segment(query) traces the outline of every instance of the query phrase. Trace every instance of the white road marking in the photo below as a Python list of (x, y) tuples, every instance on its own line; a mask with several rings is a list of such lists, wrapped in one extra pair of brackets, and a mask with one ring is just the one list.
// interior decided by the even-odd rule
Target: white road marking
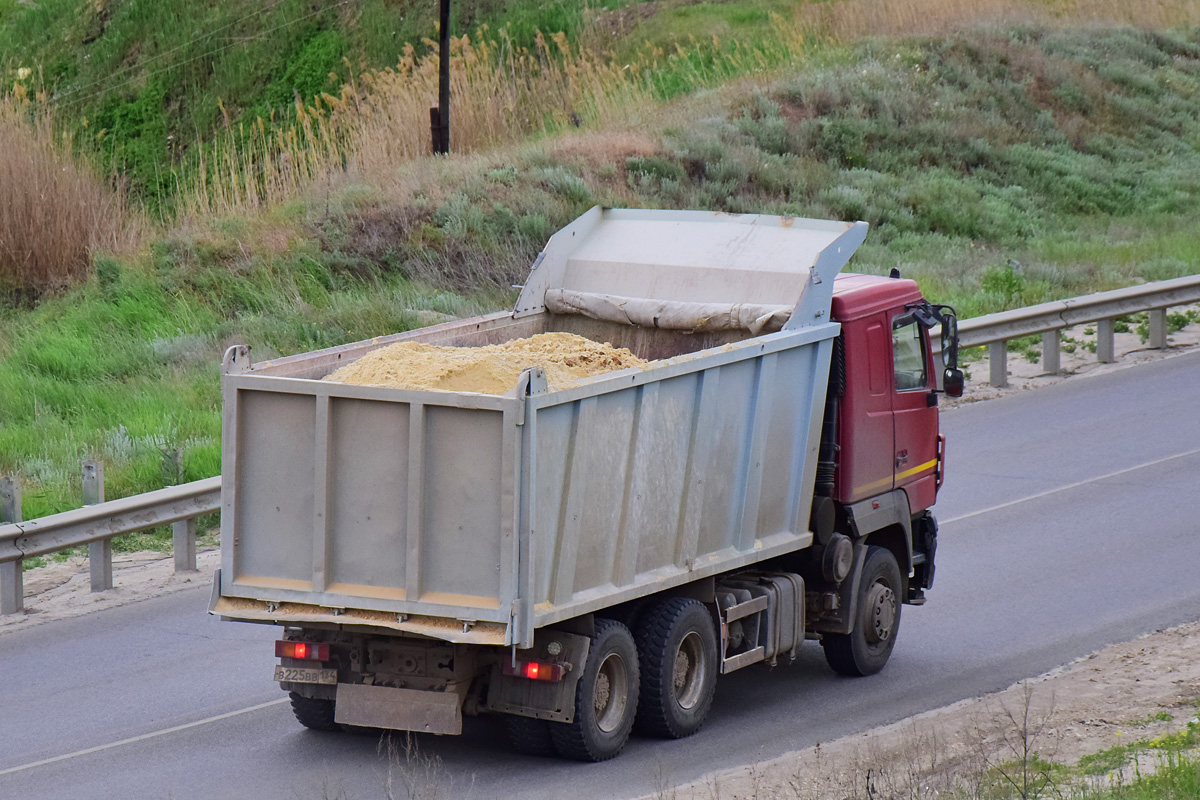
[(1184, 458), (1200, 454), (1200, 448), (1140, 464), (1100, 476), (1083, 480), (1042, 492), (948, 519), (939, 521), (939, 525), (945, 525), (1007, 508), (1012, 506), (1039, 499), (1092, 483), (1110, 479), (1118, 476), (1178, 459)]
[[(6, 775), (79, 757), (183, 731), (289, 702), (287, 697), (153, 732), (1, 770), (0, 776)], [(1200, 448), (1144, 463), (1103, 475), (1087, 479), (948, 519), (939, 521), (940, 525), (946, 525), (1066, 491), (1092, 483), (1110, 479), (1125, 474), (1175, 460), (1200, 454)]]
[(289, 702), (287, 697), (188, 723), (133, 737), (22, 765), (0, 770), (1, 776), (39, 767), (131, 744), (201, 726)]

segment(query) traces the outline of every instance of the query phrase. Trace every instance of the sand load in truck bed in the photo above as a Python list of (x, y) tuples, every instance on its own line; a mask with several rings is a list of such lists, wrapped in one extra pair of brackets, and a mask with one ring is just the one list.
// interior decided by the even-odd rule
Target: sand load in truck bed
[(410, 389), (429, 389), (496, 394), (504, 394), (515, 386), (522, 371), (536, 365), (544, 368), (549, 386), (553, 389), (562, 389), (582, 379), (632, 367), (645, 368), (648, 363), (626, 349), (596, 342), (574, 334), (556, 332), (541, 334), (500, 344), (476, 347), (435, 346), (416, 342), (401, 342), (374, 351), (326, 376), (325, 380), (351, 384)]

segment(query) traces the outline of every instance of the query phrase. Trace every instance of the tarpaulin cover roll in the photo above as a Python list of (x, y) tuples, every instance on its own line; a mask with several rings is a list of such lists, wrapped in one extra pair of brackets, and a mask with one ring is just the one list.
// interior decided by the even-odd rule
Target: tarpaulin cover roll
[(548, 289), (545, 296), (545, 304), (548, 311), (557, 314), (576, 314), (599, 320), (639, 326), (696, 332), (706, 332), (730, 330), (747, 330), (755, 336), (780, 330), (791, 314), (792, 307), (755, 304), (733, 304), (668, 301), (575, 291), (564, 289)]

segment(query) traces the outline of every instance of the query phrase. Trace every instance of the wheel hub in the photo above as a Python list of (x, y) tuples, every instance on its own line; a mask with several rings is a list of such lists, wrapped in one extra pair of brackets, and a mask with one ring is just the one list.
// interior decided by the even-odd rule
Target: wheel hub
[(681, 650), (676, 656), (673, 674), (673, 680), (676, 691), (682, 688), (685, 684), (690, 664), (687, 654)]
[(620, 656), (611, 652), (603, 659), (596, 676), (593, 691), (593, 706), (597, 725), (601, 731), (608, 733), (619, 727), (625, 715), (629, 685), (628, 668)]
[(676, 702), (684, 709), (690, 709), (696, 706), (702, 698), (707, 677), (707, 671), (703, 654), (703, 641), (698, 633), (691, 631), (684, 637), (674, 659), (673, 684)]
[(597, 678), (594, 696), (594, 707), (598, 716), (602, 716), (605, 709), (608, 705), (611, 694), (611, 689), (609, 677), (602, 672)]
[(892, 636), (896, 615), (896, 596), (890, 587), (881, 582), (876, 582), (870, 589), (867, 595), (867, 611), (869, 615), (865, 632), (867, 640), (872, 643), (886, 642)]

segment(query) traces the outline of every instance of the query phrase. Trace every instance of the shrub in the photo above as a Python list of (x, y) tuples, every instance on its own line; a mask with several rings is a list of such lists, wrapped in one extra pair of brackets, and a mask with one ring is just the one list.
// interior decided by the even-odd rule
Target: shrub
[(115, 248), (124, 243), (131, 232), (125, 222), (120, 197), (63, 147), (58, 146), (49, 119), (29, 120), (22, 105), (14, 100), (0, 100), (0, 292), (11, 297), (31, 299), (81, 279), (88, 273), (90, 254), (97, 247)]

